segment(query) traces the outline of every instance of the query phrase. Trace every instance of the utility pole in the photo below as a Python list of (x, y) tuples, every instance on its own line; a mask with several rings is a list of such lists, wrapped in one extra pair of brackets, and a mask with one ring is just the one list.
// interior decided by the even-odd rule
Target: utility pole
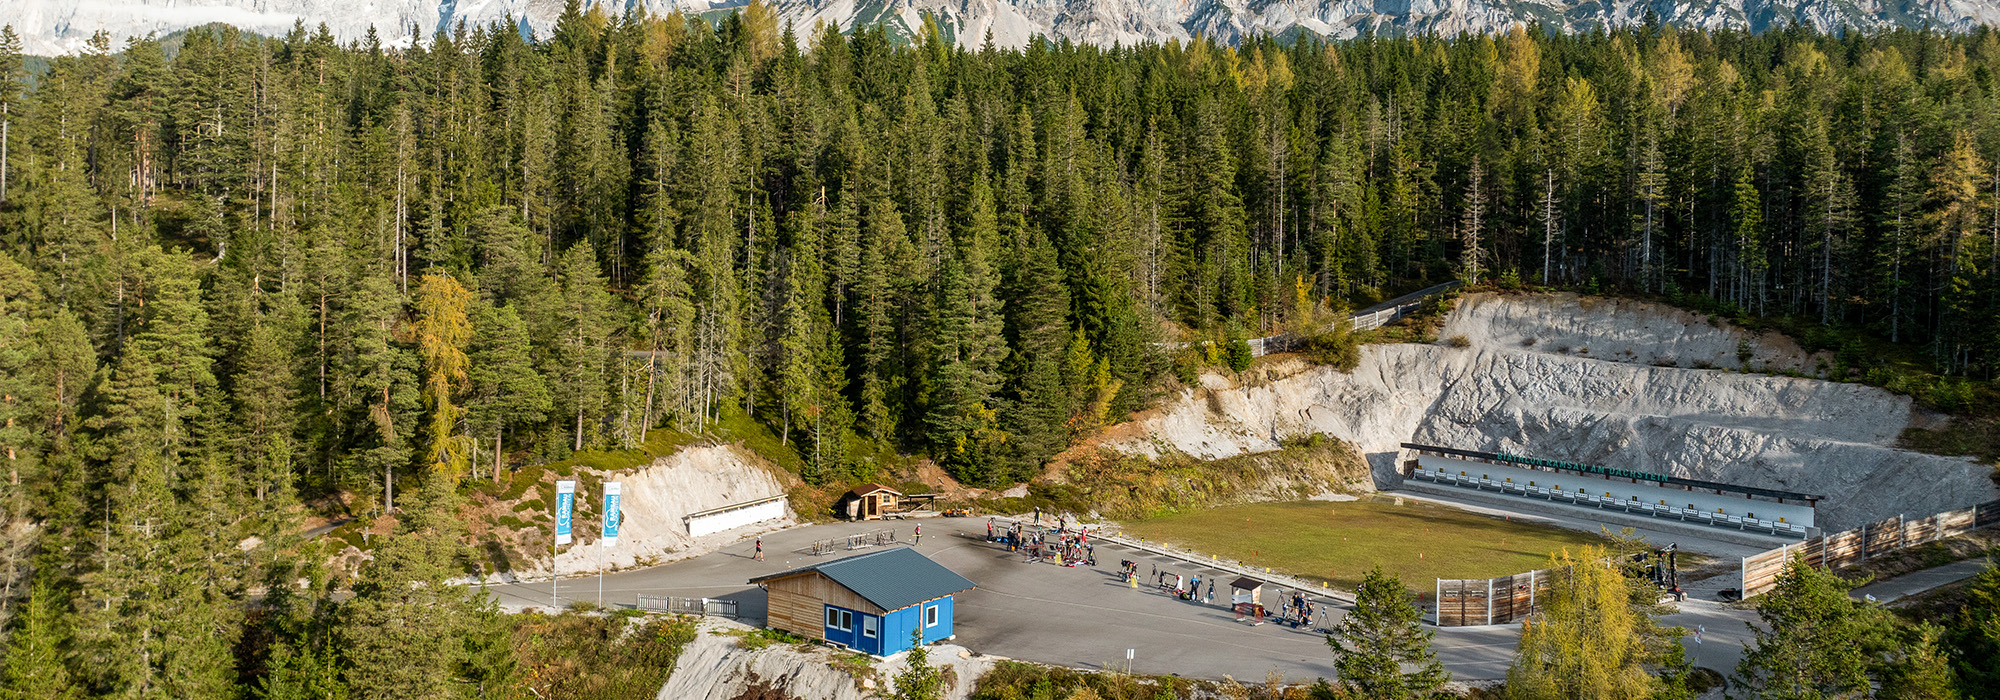
[(7, 198), (8, 129), (10, 125), (9, 114), (10, 105), (0, 102), (0, 202), (5, 202)]

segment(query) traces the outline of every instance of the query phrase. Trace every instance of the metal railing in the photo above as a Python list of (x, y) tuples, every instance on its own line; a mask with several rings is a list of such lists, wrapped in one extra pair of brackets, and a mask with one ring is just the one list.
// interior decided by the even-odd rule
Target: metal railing
[[(1353, 331), (1364, 331), (1378, 328), (1409, 315), (1419, 309), (1433, 297), (1460, 285), (1461, 281), (1453, 280), (1401, 296), (1352, 314), (1349, 318)], [(1297, 334), (1287, 333), (1264, 337), (1247, 339), (1253, 357), (1292, 350), (1299, 341)], [(1200, 343), (1165, 342), (1155, 344), (1160, 347), (1177, 348)]]
[(643, 611), (690, 615), (738, 617), (738, 601), (724, 599), (694, 598), (638, 594), (636, 598), (636, 608)]
[(845, 550), (853, 550), (876, 546), (892, 545), (900, 542), (895, 529), (885, 529), (814, 541), (800, 552), (812, 555), (826, 555)]

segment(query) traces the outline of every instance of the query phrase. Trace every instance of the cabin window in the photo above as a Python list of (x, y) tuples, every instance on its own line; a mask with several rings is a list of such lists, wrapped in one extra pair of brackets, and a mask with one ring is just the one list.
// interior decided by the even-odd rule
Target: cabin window
[(826, 627), (845, 632), (851, 632), (853, 628), (852, 612), (835, 608), (830, 606), (826, 608), (827, 614)]
[(925, 607), (925, 626), (928, 627), (936, 626), (939, 622), (939, 606), (934, 605)]
[(878, 634), (878, 618), (872, 616), (864, 615), (862, 618), (862, 632), (865, 638), (876, 638)]

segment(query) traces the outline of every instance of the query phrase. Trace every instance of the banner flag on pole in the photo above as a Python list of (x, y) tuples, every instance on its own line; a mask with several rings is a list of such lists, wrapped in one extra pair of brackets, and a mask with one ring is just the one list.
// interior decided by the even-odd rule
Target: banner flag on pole
[(620, 505), (622, 486), (621, 482), (612, 481), (603, 483), (603, 520), (602, 531), (603, 545), (607, 547), (616, 545), (622, 518)]
[(572, 523), (574, 499), (576, 485), (575, 481), (562, 480), (557, 482), (555, 541), (557, 545), (569, 544), (572, 539)]

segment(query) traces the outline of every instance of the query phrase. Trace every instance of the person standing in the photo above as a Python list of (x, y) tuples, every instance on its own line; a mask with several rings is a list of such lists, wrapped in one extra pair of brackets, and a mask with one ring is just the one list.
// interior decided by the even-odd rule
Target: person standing
[(763, 551), (761, 536), (759, 536), (755, 539), (754, 546), (754, 550), (753, 559), (756, 561), (764, 561), (765, 557)]
[(922, 533), (921, 524), (915, 525), (913, 546), (920, 544)]
[(986, 525), (987, 535), (987, 541), (990, 542), (993, 540), (994, 532), (994, 521), (990, 517)]

